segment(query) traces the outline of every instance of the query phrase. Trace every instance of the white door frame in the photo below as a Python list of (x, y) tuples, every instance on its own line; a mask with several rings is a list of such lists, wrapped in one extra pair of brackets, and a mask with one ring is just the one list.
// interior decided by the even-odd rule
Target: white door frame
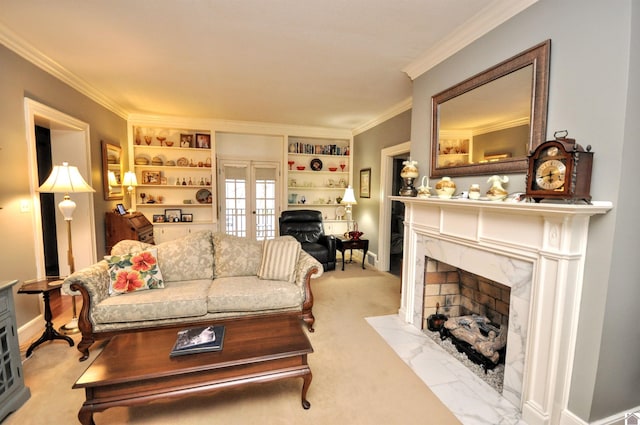
[[(33, 230), (37, 278), (42, 278), (46, 276), (43, 241), (40, 198), (37, 190), (39, 186), (38, 176), (35, 128), (37, 124), (51, 129), (52, 152), (54, 164), (61, 163), (63, 159), (78, 168), (79, 172), (89, 185), (92, 185), (89, 124), (83, 122), (52, 108), (25, 97), (24, 103), (30, 189), (33, 206)], [(74, 252), (76, 270), (94, 263), (97, 258), (93, 193), (76, 193), (73, 198), (77, 205), (72, 226), (73, 245), (77, 248)], [(58, 236), (58, 243), (60, 274), (64, 275), (68, 271), (66, 225), (61, 214), (56, 213), (56, 225)], [(56, 204), (62, 200), (64, 194), (55, 194)]]
[(391, 201), (388, 197), (392, 195), (393, 162), (393, 158), (398, 155), (410, 152), (411, 142), (409, 141), (386, 148), (381, 149), (381, 167), (380, 180), (381, 184), (380, 197), (380, 202), (378, 238), (378, 269), (382, 271), (388, 271), (390, 267), (390, 231), (391, 209)]

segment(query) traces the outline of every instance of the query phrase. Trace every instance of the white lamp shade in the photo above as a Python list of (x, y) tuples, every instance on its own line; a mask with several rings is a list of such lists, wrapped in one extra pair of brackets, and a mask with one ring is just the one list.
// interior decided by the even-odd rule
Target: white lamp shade
[(134, 187), (132, 186), (137, 186), (137, 180), (135, 172), (130, 171), (126, 171), (123, 180), (123, 186)]
[(46, 193), (63, 193), (96, 192), (83, 178), (78, 170), (78, 168), (74, 166), (69, 166), (68, 162), (63, 162), (62, 165), (58, 165), (54, 166), (52, 172), (43, 184), (39, 187), (38, 191)]
[(345, 190), (344, 194), (341, 201), (342, 204), (357, 204), (352, 187), (349, 185)]
[(113, 171), (108, 171), (108, 182), (109, 186), (113, 187), (118, 185), (115, 174)]

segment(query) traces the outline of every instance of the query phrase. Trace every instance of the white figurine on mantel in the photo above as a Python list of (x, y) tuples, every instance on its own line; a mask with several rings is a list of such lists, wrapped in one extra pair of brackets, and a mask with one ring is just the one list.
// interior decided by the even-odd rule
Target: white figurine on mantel
[[(429, 183), (428, 178), (425, 174), (422, 179), (421, 186), (420, 185), (417, 189), (418, 193), (418, 198), (429, 198), (430, 196), (430, 191), (431, 187), (429, 187)], [(425, 181), (426, 179), (426, 183), (425, 185)]]
[(497, 175), (493, 175), (487, 180), (491, 185), (490, 189), (487, 192), (487, 196), (489, 200), (495, 201), (499, 201), (505, 199), (509, 193), (502, 187), (502, 184), (506, 184), (509, 180), (508, 176), (501, 177)]

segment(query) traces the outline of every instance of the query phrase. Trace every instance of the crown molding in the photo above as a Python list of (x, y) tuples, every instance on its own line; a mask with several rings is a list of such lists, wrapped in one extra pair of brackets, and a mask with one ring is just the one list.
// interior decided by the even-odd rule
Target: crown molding
[(384, 112), (379, 116), (368, 122), (367, 122), (360, 126), (353, 129), (352, 131), (352, 135), (355, 136), (364, 132), (382, 123), (387, 120), (396, 116), (412, 108), (412, 97), (410, 97), (396, 104)]
[(27, 42), (0, 22), (0, 43), (26, 60), (83, 94), (102, 106), (126, 120), (130, 113), (85, 81), (69, 71), (61, 65)]
[(455, 30), (450, 35), (437, 43), (420, 57), (401, 70), (413, 80), (459, 51), (498, 26), (538, 1), (539, 0), (495, 0)]

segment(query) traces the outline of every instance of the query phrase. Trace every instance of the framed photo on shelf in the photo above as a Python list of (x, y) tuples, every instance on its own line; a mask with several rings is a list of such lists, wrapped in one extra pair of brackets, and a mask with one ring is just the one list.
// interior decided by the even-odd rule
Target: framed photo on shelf
[(181, 134), (180, 137), (180, 147), (186, 148), (190, 148), (194, 147), (194, 135), (192, 134)]
[(165, 222), (165, 215), (159, 214), (154, 214), (153, 217), (153, 222), (156, 223), (161, 223)]
[(165, 209), (165, 215), (164, 213), (165, 221), (166, 222), (173, 222), (173, 223), (182, 221), (182, 214), (181, 209)]
[(360, 189), (359, 196), (362, 198), (370, 198), (371, 171), (372, 168), (360, 169)]
[(145, 185), (157, 185), (161, 184), (161, 175), (160, 171), (143, 170), (141, 174), (142, 178), (142, 184)]
[(182, 214), (181, 219), (182, 222), (193, 222), (193, 214), (189, 213), (185, 214)]
[(195, 138), (196, 145), (194, 146), (197, 148), (206, 149), (210, 149), (211, 145), (211, 136), (208, 134), (196, 133)]

